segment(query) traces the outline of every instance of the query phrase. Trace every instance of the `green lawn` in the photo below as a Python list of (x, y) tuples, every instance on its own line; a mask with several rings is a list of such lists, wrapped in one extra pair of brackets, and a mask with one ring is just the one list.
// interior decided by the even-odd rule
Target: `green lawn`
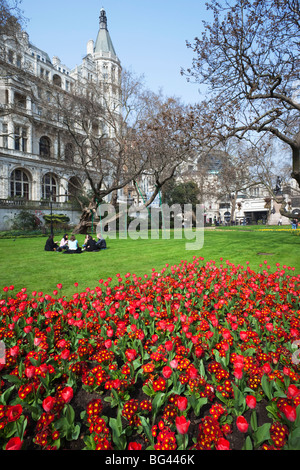
[[(167, 263), (170, 265), (179, 264), (181, 260), (192, 260), (193, 256), (204, 257), (204, 261), (215, 260), (218, 265), (222, 256), (224, 264), (227, 259), (230, 263), (245, 265), (248, 260), (252, 268), (259, 269), (259, 264), (264, 264), (265, 259), (274, 271), (277, 263), (295, 268), (295, 273), (300, 273), (300, 258), (299, 254), (300, 242), (299, 229), (294, 233), (288, 230), (266, 229), (262, 226), (260, 231), (255, 227), (254, 229), (212, 230), (205, 230), (203, 248), (191, 251), (186, 250), (186, 239), (139, 239), (107, 240), (108, 249), (97, 253), (86, 253), (71, 255), (44, 251), (45, 238), (21, 238), (0, 240), (0, 257), (1, 261), (0, 278), (0, 290), (5, 286), (14, 285), (17, 290), (26, 287), (29, 292), (36, 290), (51, 294), (57, 283), (63, 283), (63, 295), (69, 296), (88, 287), (92, 288), (98, 285), (99, 279), (116, 278), (116, 273), (123, 275), (129, 272), (141, 276), (145, 274), (151, 274), (152, 268), (159, 272)], [(83, 243), (84, 236), (77, 236), (79, 243)], [(78, 281), (78, 287), (73, 286)], [(56, 235), (56, 240), (61, 237)]]

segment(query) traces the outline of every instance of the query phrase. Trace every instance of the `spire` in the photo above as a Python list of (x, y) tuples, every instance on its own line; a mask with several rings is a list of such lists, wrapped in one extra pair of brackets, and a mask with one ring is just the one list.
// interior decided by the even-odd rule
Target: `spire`
[(113, 57), (116, 57), (116, 53), (108, 31), (107, 24), (107, 17), (104, 8), (102, 8), (100, 12), (100, 26), (97, 38), (95, 44), (94, 52), (97, 53), (103, 52), (106, 53), (111, 53)]
[(107, 30), (107, 20), (106, 13), (103, 7), (102, 8), (100, 12), (100, 18), (99, 16), (100, 22), (100, 29), (104, 29)]

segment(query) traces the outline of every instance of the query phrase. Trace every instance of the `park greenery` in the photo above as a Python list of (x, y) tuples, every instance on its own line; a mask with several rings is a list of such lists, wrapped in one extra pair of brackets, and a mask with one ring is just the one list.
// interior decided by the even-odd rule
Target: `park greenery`
[[(300, 450), (300, 378), (299, 367), (300, 315), (299, 292), (300, 288), (299, 229), (292, 230), (289, 226), (233, 226), (204, 228), (204, 245), (195, 251), (186, 250), (185, 230), (160, 231), (159, 238), (143, 237), (107, 237), (107, 249), (96, 252), (66, 255), (62, 252), (43, 250), (50, 228), (58, 242), (68, 221), (62, 216), (45, 216), (43, 232), (36, 216), (24, 211), (15, 218), (13, 231), (0, 235), (0, 446), (4, 450), (191, 450)], [(74, 138), (79, 164), (90, 184), (89, 196), (80, 192), (82, 214), (79, 225), (73, 229), (81, 246), (89, 226), (91, 214), (108, 195), (117, 200), (117, 191), (143, 175), (152, 178), (155, 190), (146, 206), (161, 192), (169, 204), (199, 203), (196, 185), (191, 182), (174, 185), (174, 178), (182, 163), (205, 147), (203, 162), (212, 148), (222, 148), (225, 160), (229, 158), (228, 146), (232, 139), (242, 140), (251, 147), (235, 147), (235, 164), (238, 169), (251, 148), (251, 165), (265, 160), (260, 148), (267, 149), (269, 134), (285, 144), (292, 157), (294, 179), (300, 183), (299, 104), (294, 95), (294, 83), (299, 76), (299, 0), (235, 0), (224, 2), (210, 0), (207, 5), (214, 12), (214, 20), (192, 46), (195, 56), (192, 67), (185, 72), (190, 78), (209, 86), (212, 93), (205, 101), (191, 107), (184, 106), (175, 98), (163, 98), (147, 91), (131, 76), (125, 73), (123, 86), (138, 93), (124, 95), (123, 107), (135, 111), (116, 123), (116, 113), (104, 114), (115, 131), (112, 141), (95, 134), (95, 126), (88, 126), (81, 141), (73, 128), (84, 130), (88, 118), (95, 121), (102, 112), (95, 99), (93, 108), (80, 89), (71, 97), (52, 96), (53, 117), (59, 105), (64, 124)], [(0, 17), (0, 34), (19, 27), (8, 15)], [(6, 15), (8, 2), (2, 0), (0, 6)], [(102, 185), (108, 175), (111, 185)], [(231, 167), (225, 174), (233, 175)], [(98, 90), (90, 89), (95, 97)]]
[[(107, 250), (68, 256), (55, 252), (43, 252), (42, 239), (1, 240), (1, 256), (9, 256), (8, 270), (2, 271), (2, 292), (0, 302), (1, 379), (0, 414), (0, 447), (6, 450), (156, 450), (161, 451), (182, 450), (194, 452), (204, 450), (299, 450), (300, 404), (298, 343), (300, 338), (299, 307), (299, 266), (282, 265), (282, 261), (292, 262), (300, 240), (286, 231), (210, 231), (202, 251), (185, 259), (181, 240), (115, 240)], [(216, 251), (228, 258), (205, 259), (203, 255), (216, 257)], [(257, 253), (271, 246), (274, 253)], [(260, 263), (255, 270), (251, 267), (259, 257)], [(231, 259), (240, 259), (236, 265)]]

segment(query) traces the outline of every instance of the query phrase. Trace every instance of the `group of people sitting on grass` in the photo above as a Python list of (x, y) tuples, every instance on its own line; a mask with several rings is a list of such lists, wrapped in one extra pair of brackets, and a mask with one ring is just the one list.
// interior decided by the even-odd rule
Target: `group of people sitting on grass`
[(45, 251), (52, 251), (61, 252), (65, 254), (80, 253), (85, 251), (90, 252), (97, 252), (103, 249), (106, 249), (106, 241), (99, 234), (96, 241), (91, 235), (86, 235), (84, 242), (84, 244), (80, 247), (74, 235), (71, 235), (69, 240), (68, 234), (65, 234), (60, 242), (54, 241), (53, 236), (54, 235), (50, 235), (46, 242), (45, 247)]

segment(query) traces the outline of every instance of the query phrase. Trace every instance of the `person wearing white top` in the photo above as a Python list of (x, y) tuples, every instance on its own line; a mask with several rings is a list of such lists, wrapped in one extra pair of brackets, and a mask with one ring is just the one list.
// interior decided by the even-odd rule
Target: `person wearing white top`
[(68, 242), (68, 249), (63, 253), (81, 253), (82, 251), (78, 244), (78, 242), (73, 234), (70, 238), (70, 239)]

